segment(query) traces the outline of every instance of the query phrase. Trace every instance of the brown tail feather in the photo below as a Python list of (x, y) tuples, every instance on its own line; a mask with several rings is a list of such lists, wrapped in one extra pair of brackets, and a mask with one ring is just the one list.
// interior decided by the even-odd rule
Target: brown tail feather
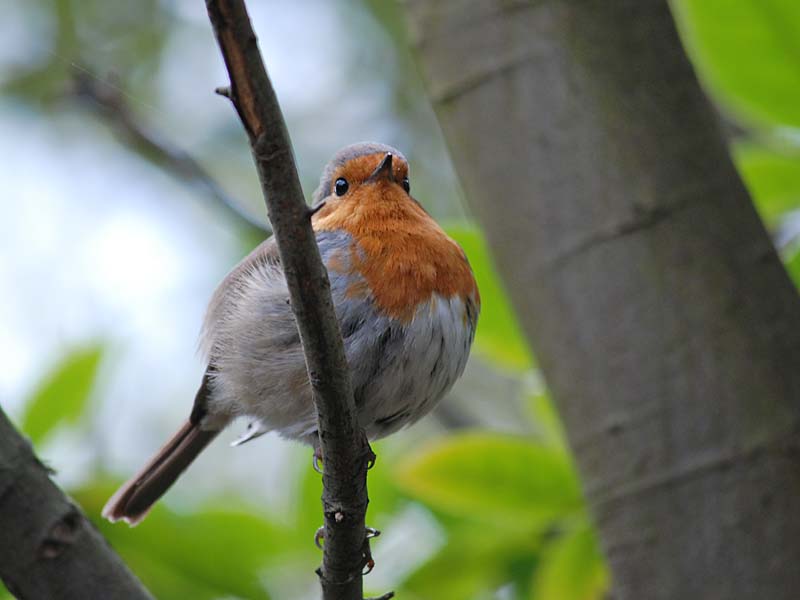
[(123, 520), (132, 526), (138, 524), (147, 514), (154, 503), (159, 499), (206, 446), (218, 435), (219, 431), (204, 431), (188, 420), (148, 463), (143, 469), (121, 487), (107, 502), (101, 515), (112, 522)]

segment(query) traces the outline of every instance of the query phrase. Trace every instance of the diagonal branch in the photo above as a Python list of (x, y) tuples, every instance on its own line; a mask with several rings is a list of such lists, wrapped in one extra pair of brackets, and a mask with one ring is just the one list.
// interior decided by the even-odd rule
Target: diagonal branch
[(28, 599), (79, 600), (90, 598), (105, 598), (113, 600), (153, 600), (151, 596), (77, 507), (50, 479), (51, 473), (35, 456), (29, 442), (18, 433), (0, 408), (0, 532), (0, 578), (15, 597)]
[(124, 91), (112, 82), (95, 76), (85, 69), (76, 67), (73, 71), (73, 88), (72, 93), (80, 102), (108, 124), (122, 143), (145, 159), (158, 166), (177, 179), (197, 187), (224, 209), (235, 222), (249, 234), (260, 239), (266, 228), (265, 224), (254, 219), (222, 187), (200, 163), (183, 149), (149, 130), (138, 121), (126, 101)]
[(259, 52), (256, 39), (243, 0), (206, 0), (208, 13), (232, 83), (224, 94), (231, 99), (248, 134), (285, 274), (304, 351), (318, 416), (321, 447), (324, 459), (323, 494), (325, 547), (322, 567), (318, 570), (325, 600), (362, 600), (362, 570), (370, 558), (365, 522), (367, 504), (366, 471), (374, 456), (357, 421), (352, 388), (341, 335), (334, 311), (327, 273), (322, 263), (310, 220), (311, 211), (305, 202), (295, 164), (290, 140), (279, 105)]

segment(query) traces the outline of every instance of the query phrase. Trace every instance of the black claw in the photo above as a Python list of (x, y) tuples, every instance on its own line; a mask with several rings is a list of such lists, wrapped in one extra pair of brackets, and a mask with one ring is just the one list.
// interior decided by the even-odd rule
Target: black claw
[(315, 449), (312, 459), (312, 465), (315, 471), (319, 473), (319, 474), (323, 474), (323, 467), (319, 465), (321, 460), (322, 462), (321, 449)]
[(364, 569), (363, 571), (362, 569), (362, 576), (366, 576), (367, 575), (373, 570), (375, 565), (375, 561), (374, 560), (370, 558), (366, 563)]
[(324, 540), (324, 526), (320, 526), (315, 533), (314, 542), (317, 547), (322, 551), (323, 547), (322, 540)]
[(365, 451), (365, 456), (367, 463), (367, 470), (372, 469), (375, 465), (377, 458), (376, 454), (375, 454), (368, 445)]

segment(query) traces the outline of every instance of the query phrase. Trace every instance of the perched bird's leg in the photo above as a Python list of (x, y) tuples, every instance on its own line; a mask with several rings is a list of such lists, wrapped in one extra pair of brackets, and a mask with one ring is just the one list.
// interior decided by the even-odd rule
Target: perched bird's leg
[[(362, 546), (363, 566), (363, 571), (362, 575), (366, 575), (372, 571), (375, 565), (375, 561), (372, 557), (369, 540), (377, 537), (381, 535), (381, 531), (371, 527), (366, 527), (364, 541)], [(376, 459), (376, 455), (372, 450), (365, 435), (363, 444), (364, 450), (362, 455), (366, 465), (366, 469), (370, 469), (375, 465)], [(323, 474), (323, 469), (320, 464), (323, 460), (321, 447), (315, 444), (312, 459), (312, 463), (313, 467), (318, 473)], [(324, 525), (315, 530), (314, 543), (319, 549), (323, 550), (323, 541), (325, 537), (325, 530)]]
[[(368, 574), (374, 569), (375, 563), (371, 553), (370, 543), (370, 539), (378, 537), (381, 533), (380, 530), (367, 526), (366, 533), (362, 547), (362, 554), (364, 562), (362, 575)], [(364, 448), (363, 457), (366, 463), (366, 469), (368, 470), (374, 467), (376, 460), (376, 455), (372, 450), (368, 440), (365, 435), (363, 442)]]
[[(324, 461), (322, 454), (321, 446), (314, 446), (314, 451), (312, 457), (312, 465), (315, 471), (323, 475), (323, 466), (320, 464), (325, 462)], [(366, 469), (368, 470), (374, 467), (376, 460), (376, 455), (372, 450), (366, 438), (364, 441), (364, 451), (363, 456), (366, 462)]]

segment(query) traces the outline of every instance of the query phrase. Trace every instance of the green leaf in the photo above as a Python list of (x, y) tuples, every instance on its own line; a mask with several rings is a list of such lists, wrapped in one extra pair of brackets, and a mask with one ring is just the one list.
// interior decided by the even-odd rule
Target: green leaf
[(194, 600), (217, 600), (223, 595), (224, 591), (210, 586), (204, 580), (196, 580), (190, 575), (175, 569), (171, 565), (163, 563), (160, 558), (157, 548), (153, 550), (137, 546), (129, 547), (123, 544), (115, 549), (123, 556), (126, 564), (144, 584), (146, 588), (158, 598), (190, 598)]
[(531, 600), (598, 600), (603, 597), (608, 586), (608, 574), (592, 528), (587, 523), (566, 533), (546, 546), (542, 555), (540, 564), (535, 571), (532, 588)]
[(27, 403), (21, 426), (24, 432), (30, 437), (34, 444), (38, 444), (56, 427), (62, 423), (74, 423), (80, 418), (89, 399), (96, 380), (98, 369), (104, 350), (101, 345), (94, 345), (75, 350), (65, 356), (44, 378)]
[(447, 231), (464, 249), (476, 277), (481, 297), (481, 309), (475, 341), (475, 349), (482, 356), (507, 369), (524, 370), (532, 366), (532, 355), (526, 342), (522, 335), (520, 326), (499, 280), (489, 254), (487, 246), (482, 234), (476, 227), (470, 225), (448, 226)]
[(785, 260), (785, 266), (796, 287), (800, 290), (800, 250), (797, 250)]
[(770, 127), (783, 126), (800, 127), (800, 3), (795, 0), (675, 0), (671, 3), (685, 43), (702, 78), (715, 94), (718, 100), (743, 121)]
[(0, 600), (13, 600), (13, 598), (10, 593), (5, 586), (1, 580), (0, 583)]
[[(119, 552), (125, 561), (136, 566), (136, 573), (158, 598), (237, 597), (252, 600), (266, 600), (269, 596), (259, 578), (265, 567), (294, 553), (300, 544), (312, 551), (311, 536), (300, 539), (295, 529), (276, 524), (254, 514), (212, 506), (187, 514), (179, 514), (158, 503), (145, 520), (134, 529), (100, 520), (99, 515), (102, 506), (113, 490), (110, 486), (93, 484), (72, 493), (102, 533)], [(179, 594), (175, 588), (185, 586)], [(198, 590), (205, 590), (200, 596)]]
[(750, 191), (762, 219), (770, 226), (775, 226), (783, 214), (791, 210), (800, 208), (800, 151), (788, 149), (774, 149), (748, 142), (734, 145), (734, 158), (742, 176)]
[(509, 572), (518, 560), (534, 560), (541, 541), (529, 534), (523, 536), (520, 530), (508, 535), (500, 535), (494, 530), (482, 527), (470, 529), (462, 528), (452, 535), (445, 546), (429, 560), (409, 575), (401, 587), (399, 596), (406, 597), (435, 598), (439, 600), (462, 600), (475, 597), (480, 594), (486, 594), (508, 582)]
[(528, 404), (531, 415), (531, 420), (537, 440), (547, 446), (568, 453), (566, 438), (561, 421), (557, 413), (550, 397), (545, 391), (539, 391), (528, 396)]
[(568, 516), (582, 510), (583, 501), (573, 467), (566, 455), (559, 450), (538, 445), (517, 437), (479, 433), (466, 433), (448, 438), (424, 449), (401, 466), (397, 481), (404, 491), (444, 512), (523, 527), (530, 526), (543, 526), (553, 519)]

